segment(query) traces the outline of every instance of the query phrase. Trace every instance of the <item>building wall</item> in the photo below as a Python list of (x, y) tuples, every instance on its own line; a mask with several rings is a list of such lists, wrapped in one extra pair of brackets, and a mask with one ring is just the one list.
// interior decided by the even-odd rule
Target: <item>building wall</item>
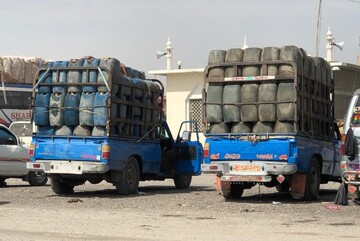
[(348, 105), (353, 94), (355, 90), (360, 88), (360, 66), (357, 68), (348, 68), (342, 66), (339, 71), (334, 71), (335, 95), (334, 101), (335, 105), (334, 111), (336, 119), (343, 119), (345, 115)]
[[(170, 74), (172, 73), (167, 74), (166, 95), (167, 102), (166, 111), (167, 121), (172, 132), (175, 136), (176, 135), (183, 120), (190, 120), (190, 101), (196, 99), (201, 100), (202, 96), (203, 80), (203, 73), (197, 72), (192, 72), (190, 73), (185, 73), (177, 74), (179, 73)], [(200, 133), (200, 140), (203, 144), (204, 141), (204, 137), (202, 133)]]

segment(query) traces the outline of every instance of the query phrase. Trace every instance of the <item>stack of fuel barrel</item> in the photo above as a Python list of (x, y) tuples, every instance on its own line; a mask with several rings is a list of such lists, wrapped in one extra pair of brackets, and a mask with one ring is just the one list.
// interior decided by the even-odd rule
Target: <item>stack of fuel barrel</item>
[(147, 80), (144, 73), (126, 66), (114, 58), (103, 58), (85, 57), (80, 59), (72, 59), (68, 61), (61, 61), (47, 62), (40, 65), (38, 78), (34, 82), (34, 106), (33, 119), (37, 128), (37, 135), (85, 136), (103, 136), (108, 135), (123, 138), (154, 138), (156, 127), (162, 116), (162, 106), (163, 88), (160, 82), (153, 80)]
[(205, 121), (208, 125), (208, 133), (289, 133), (304, 132), (310, 135), (326, 137), (332, 135), (333, 102), (332, 98), (333, 84), (330, 65), (323, 58), (308, 56), (304, 50), (295, 46), (284, 46), (280, 47), (250, 48), (245, 49), (235, 48), (227, 50), (212, 50), (209, 55), (208, 65), (205, 75), (205, 80), (207, 93), (205, 107)]

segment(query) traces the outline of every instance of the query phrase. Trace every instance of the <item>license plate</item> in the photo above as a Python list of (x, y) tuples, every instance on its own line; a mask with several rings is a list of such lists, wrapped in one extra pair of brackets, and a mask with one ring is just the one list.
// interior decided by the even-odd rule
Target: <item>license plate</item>
[(257, 172), (261, 171), (261, 166), (257, 165), (234, 165), (233, 167), (233, 171), (237, 171), (239, 172), (243, 171), (250, 172)]

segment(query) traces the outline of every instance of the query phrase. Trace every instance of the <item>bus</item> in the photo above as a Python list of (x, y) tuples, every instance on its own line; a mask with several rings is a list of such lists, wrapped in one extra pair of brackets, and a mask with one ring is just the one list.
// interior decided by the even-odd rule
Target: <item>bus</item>
[(3, 82), (1, 82), (0, 89), (0, 124), (5, 124), (3, 125), (9, 126), (12, 122), (16, 121), (20, 121), (31, 120), (30, 108), (32, 92), (32, 85), (24, 84), (6, 84)]

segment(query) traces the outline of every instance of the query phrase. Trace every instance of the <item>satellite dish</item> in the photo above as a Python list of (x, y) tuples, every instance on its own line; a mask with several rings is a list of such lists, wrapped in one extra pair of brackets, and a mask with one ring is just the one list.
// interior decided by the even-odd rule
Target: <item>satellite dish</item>
[(341, 50), (343, 49), (344, 45), (344, 41), (337, 43), (333, 43), (331, 44), (337, 47)]
[(163, 56), (167, 54), (166, 52), (157, 51), (156, 55), (157, 57), (157, 59), (159, 59)]

